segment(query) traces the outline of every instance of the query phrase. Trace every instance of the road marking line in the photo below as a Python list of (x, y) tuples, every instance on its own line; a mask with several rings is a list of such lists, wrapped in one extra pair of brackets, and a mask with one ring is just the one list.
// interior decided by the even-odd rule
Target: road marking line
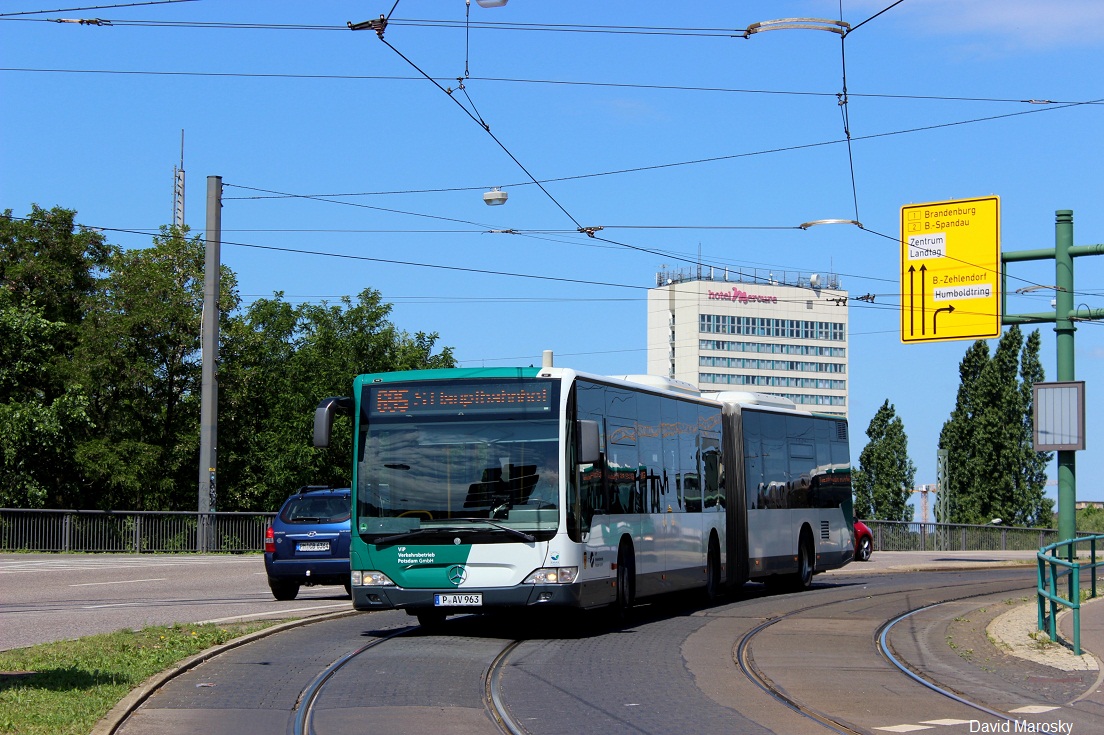
[(971, 720), (949, 719), (936, 719), (938, 720), (922, 721), (922, 724), (936, 725), (943, 726), (952, 726), (970, 724)]
[(111, 581), (86, 583), (78, 583), (67, 585), (72, 587), (85, 586), (110, 585), (115, 584), (124, 584), (159, 581), (166, 581), (167, 578), (152, 578), (148, 579), (128, 580)]
[(874, 730), (882, 730), (892, 732), (912, 732), (921, 730), (934, 729), (933, 727), (929, 726), (906, 724), (891, 726), (883, 727), (875, 727)]
[(1059, 709), (1059, 707), (1055, 706), (1032, 705), (1010, 710), (1010, 713), (1019, 714), (1040, 714)]

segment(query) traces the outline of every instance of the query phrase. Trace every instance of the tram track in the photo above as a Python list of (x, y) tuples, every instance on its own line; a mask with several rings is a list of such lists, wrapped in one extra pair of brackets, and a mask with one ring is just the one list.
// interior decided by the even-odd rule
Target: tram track
[[(745, 633), (740, 639), (734, 650), (734, 659), (741, 672), (766, 694), (796, 713), (830, 731), (846, 735), (869, 735), (869, 730), (812, 706), (791, 695), (756, 664), (752, 646), (756, 638), (775, 625), (804, 614), (854, 602), (849, 599), (830, 601), (802, 607), (768, 619)], [(910, 609), (882, 624), (875, 633), (874, 646), (883, 660), (925, 689), (982, 713), (987, 717), (1013, 721), (1013, 716), (995, 710), (942, 687), (937, 683), (920, 675), (894, 654), (889, 643), (889, 636), (894, 626), (914, 615), (946, 604), (1016, 591), (1021, 588), (994, 585), (995, 589), (978, 592), (976, 583), (941, 587), (942, 592), (959, 587), (974, 590), (971, 594), (949, 597)], [(901, 594), (900, 590), (870, 594), (869, 598), (890, 598)]]
[[(647, 668), (655, 680), (616, 689), (616, 664), (589, 670), (602, 687), (568, 686), (561, 669), (545, 668), (565, 658), (576, 660), (578, 651), (605, 650), (604, 662), (619, 660), (615, 637), (565, 636), (563, 644), (547, 645), (560, 636), (526, 637), (541, 626), (488, 623), (482, 618), (464, 616), (438, 631), (390, 618), (375, 629), (347, 624), (342, 635), (371, 636), (351, 645), (331, 647), (299, 681), (310, 684), (288, 690), (289, 726), (294, 735), (329, 735), (347, 732), (365, 716), (402, 718), (424, 730), (464, 724), (470, 732), (500, 732), (515, 735), (564, 732), (552, 712), (554, 700), (583, 708), (612, 725), (645, 722), (634, 717), (645, 710), (634, 693), (656, 688), (655, 681), (672, 688), (671, 671)], [(1022, 580), (1004, 579), (909, 588), (848, 590), (850, 584), (822, 587), (820, 600), (807, 595), (759, 596), (758, 589), (696, 620), (718, 617), (747, 623), (731, 630), (729, 660), (751, 688), (756, 688), (818, 729), (839, 733), (870, 733), (885, 723), (870, 718), (897, 712), (890, 697), (919, 697), (917, 685), (955, 701), (956, 716), (965, 717), (958, 707), (969, 707), (989, 720), (1014, 718), (985, 706), (1014, 711), (997, 700), (972, 701), (928, 678), (927, 659), (917, 657), (910, 645), (918, 641), (942, 642), (941, 636), (898, 639), (896, 651), (890, 636), (911, 618), (919, 629), (925, 630), (923, 612), (942, 605), (1004, 595), (1023, 590)], [(638, 608), (634, 625), (616, 632), (630, 633), (654, 652), (676, 618), (659, 607), (654, 614)], [(829, 661), (828, 676), (837, 681), (856, 671), (861, 673), (854, 696), (836, 700), (812, 668), (846, 651), (849, 655)], [(722, 707), (701, 720), (702, 732), (722, 732), (731, 718), (755, 716), (756, 708), (733, 710), (732, 700), (712, 699)], [(825, 622), (848, 637), (848, 642), (830, 641), (827, 648), (818, 651), (793, 636), (820, 629)], [(862, 682), (877, 682), (876, 704), (864, 711), (853, 706), (862, 698)], [(661, 705), (651, 710), (649, 723), (673, 724)], [(687, 685), (675, 699), (689, 703), (690, 680)], [(925, 695), (928, 710), (940, 709), (933, 695)], [(678, 661), (677, 648), (669, 651), (662, 661)], [(929, 632), (939, 613), (930, 614)], [(208, 673), (201, 681), (221, 681)], [(542, 645), (521, 647), (532, 639)], [(584, 647), (572, 646), (576, 640), (585, 640)], [(765, 713), (772, 707), (764, 697)], [(632, 718), (622, 714), (631, 706)], [(361, 682), (373, 682), (366, 691)], [(507, 692), (514, 708), (507, 707)]]
[[(301, 694), (296, 706), (296, 712), (292, 727), (292, 735), (317, 735), (313, 722), (317, 703), (326, 687), (340, 670), (358, 658), (390, 642), (423, 630), (418, 626), (406, 626), (369, 642), (359, 648), (340, 657), (324, 669)], [(512, 640), (503, 644), (487, 668), (482, 684), (483, 704), (489, 718), (507, 735), (526, 735), (527, 731), (512, 717), (503, 700), (500, 683), (502, 676), (508, 664), (509, 655), (524, 641)]]

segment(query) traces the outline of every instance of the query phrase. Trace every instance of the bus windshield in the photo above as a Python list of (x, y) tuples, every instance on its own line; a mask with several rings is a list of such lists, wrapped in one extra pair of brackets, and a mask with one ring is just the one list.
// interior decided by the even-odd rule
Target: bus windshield
[[(559, 425), (555, 411), (479, 412), (477, 416), (417, 415), (367, 412), (363, 411), (357, 461), (356, 502), (358, 532), (382, 539), (411, 532), (506, 529), (528, 532), (555, 532), (559, 518)], [(374, 391), (384, 389), (374, 387), (367, 389), (365, 399), (372, 405)]]

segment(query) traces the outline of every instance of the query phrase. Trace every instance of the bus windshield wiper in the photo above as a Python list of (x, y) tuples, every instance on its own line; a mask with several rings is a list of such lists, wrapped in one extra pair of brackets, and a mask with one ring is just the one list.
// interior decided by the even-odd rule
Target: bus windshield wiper
[[(447, 533), (463, 533), (468, 534), (477, 532), (481, 529), (447, 526), (434, 526), (416, 529), (375, 539), (371, 542), (377, 545), (385, 545), (394, 543), (418, 536)], [(497, 530), (517, 537), (529, 543), (535, 542), (536, 538), (530, 534), (490, 520), (481, 518), (453, 518), (452, 521), (487, 524)]]
[(528, 542), (533, 542), (537, 539), (533, 535), (508, 526), (503, 525), (489, 519), (477, 518), (455, 518), (451, 520), (463, 520), (472, 523), (484, 523), (493, 527), (498, 530), (511, 534)]
[(425, 527), (383, 537), (374, 539), (371, 543), (378, 545), (385, 545), (390, 544), (410, 538), (423, 535), (447, 533), (471, 533), (475, 529), (463, 528), (457, 528), (442, 526), (440, 527)]

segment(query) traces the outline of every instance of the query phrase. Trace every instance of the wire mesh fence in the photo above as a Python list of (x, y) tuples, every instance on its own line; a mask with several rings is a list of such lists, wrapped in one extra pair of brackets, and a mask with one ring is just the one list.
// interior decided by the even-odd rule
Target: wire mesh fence
[(265, 529), (275, 513), (216, 513), (136, 511), (48, 510), (0, 509), (0, 551), (157, 553), (188, 552), (214, 552), (237, 553), (263, 551)]

